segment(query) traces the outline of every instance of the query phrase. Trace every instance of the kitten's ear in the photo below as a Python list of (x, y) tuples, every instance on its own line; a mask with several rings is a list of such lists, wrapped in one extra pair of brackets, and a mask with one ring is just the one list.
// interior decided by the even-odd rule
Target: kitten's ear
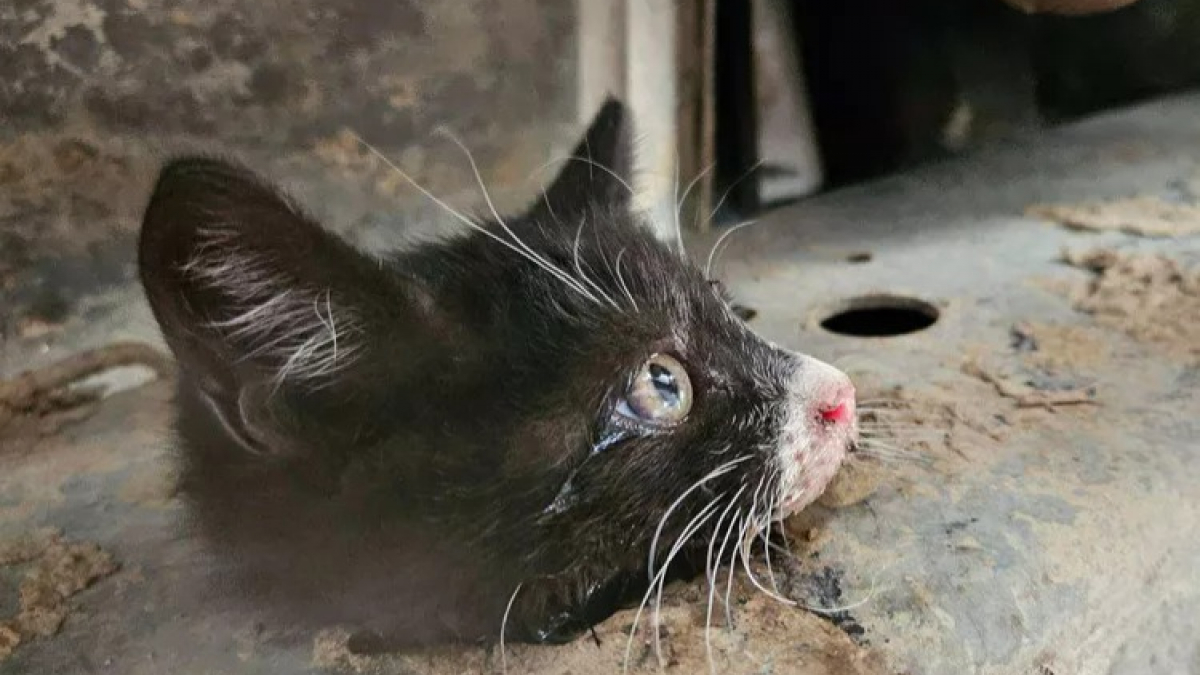
[(633, 164), (631, 123), (629, 109), (616, 98), (608, 98), (593, 119), (587, 131), (565, 163), (560, 173), (546, 190), (540, 203), (534, 206), (535, 210), (544, 209), (559, 215), (576, 213), (597, 204), (621, 210), (628, 209), (632, 200), (632, 178)]
[(145, 213), (139, 247), (140, 274), (151, 308), (182, 368), (233, 432), (259, 441), (271, 434), (255, 427), (263, 398), (283, 387), (312, 391), (335, 383), (368, 347), (366, 329), (386, 311), (396, 320), (412, 309), (394, 280), (380, 272), (376, 263), (306, 217), (288, 200), (243, 169), (212, 159), (183, 159), (164, 167)]

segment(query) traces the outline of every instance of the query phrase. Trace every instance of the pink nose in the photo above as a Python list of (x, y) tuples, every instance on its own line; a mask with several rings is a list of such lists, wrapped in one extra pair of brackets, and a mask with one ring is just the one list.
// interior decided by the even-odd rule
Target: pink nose
[(817, 412), (822, 421), (832, 424), (848, 424), (855, 416), (855, 388), (848, 382), (837, 387), (825, 398), (825, 402), (818, 407)]

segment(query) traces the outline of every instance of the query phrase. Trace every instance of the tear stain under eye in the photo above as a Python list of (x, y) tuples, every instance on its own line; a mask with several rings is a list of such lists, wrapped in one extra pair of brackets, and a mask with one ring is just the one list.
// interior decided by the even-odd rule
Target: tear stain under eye
[(596, 455), (606, 450), (614, 445), (631, 437), (635, 434), (631, 430), (617, 428), (610, 431), (593, 444), (590, 455)]
[(550, 504), (545, 507), (542, 512), (543, 517), (561, 513), (572, 507), (578, 499), (574, 482), (576, 476), (589, 459), (603, 452), (614, 445), (636, 435), (632, 430), (616, 428), (610, 430), (599, 438), (593, 445), (587, 458), (571, 472)]

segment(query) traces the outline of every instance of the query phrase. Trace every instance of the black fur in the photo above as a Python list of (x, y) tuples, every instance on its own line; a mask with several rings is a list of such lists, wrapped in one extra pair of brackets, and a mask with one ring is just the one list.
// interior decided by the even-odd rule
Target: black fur
[[(664, 553), (690, 517), (716, 495), (759, 480), (769, 468), (791, 358), (750, 334), (699, 270), (652, 236), (630, 208), (630, 196), (622, 183), (630, 174), (629, 130), (621, 103), (607, 103), (580, 146), (561, 174), (527, 214), (504, 221), (520, 241), (577, 280), (580, 271), (619, 306), (593, 302), (503, 244), (466, 228), (460, 236), (376, 260), (350, 248), (246, 171), (214, 159), (182, 159), (164, 167), (146, 213), (140, 248), (141, 275), (154, 312), (182, 367), (177, 426), (187, 494), (196, 525), (215, 551), (231, 563), (223, 578), (239, 593), (302, 623), (348, 622), (384, 637), (389, 646), (494, 638), (519, 583), (505, 635), (508, 640), (566, 640), (612, 612), (628, 592), (645, 588), (649, 542), (665, 510), (682, 492), (723, 462), (746, 455), (752, 459), (699, 492), (668, 521), (659, 550)], [(316, 294), (316, 307), (355, 318), (340, 347), (356, 346), (354, 357), (323, 377), (274, 380), (285, 357), (221, 325), (239, 312), (236, 274), (224, 285), (188, 270), (198, 254), (213, 262), (250, 255), (277, 288), (257, 288), (264, 294), (302, 287)], [(672, 354), (686, 366), (695, 388), (695, 405), (684, 423), (669, 429), (646, 428), (613, 411), (641, 364), (656, 351)], [(486, 230), (514, 244), (498, 223), (488, 222)], [(223, 235), (206, 239), (205, 230), (216, 225)]]

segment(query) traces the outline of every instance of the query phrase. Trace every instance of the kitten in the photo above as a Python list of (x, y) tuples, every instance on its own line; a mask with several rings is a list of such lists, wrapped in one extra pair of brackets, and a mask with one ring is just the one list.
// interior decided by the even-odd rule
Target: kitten
[(368, 256), (322, 228), (293, 202), (243, 169), (214, 159), (182, 158), (163, 168), (145, 215), (139, 254), (140, 274), (153, 311), (181, 367), (175, 422), (192, 522), (217, 556), (228, 589), (295, 624), (348, 623), (382, 637), (391, 647), (478, 640), (566, 641), (613, 612), (628, 593), (642, 591), (686, 540), (704, 548), (713, 537), (743, 536), (804, 507), (823, 491), (856, 438), (854, 389), (845, 375), (818, 360), (768, 344), (751, 332), (698, 269), (656, 238), (631, 206), (629, 117), (622, 103), (608, 101), (559, 175), (527, 212), (467, 227), (458, 236), (380, 257)]

